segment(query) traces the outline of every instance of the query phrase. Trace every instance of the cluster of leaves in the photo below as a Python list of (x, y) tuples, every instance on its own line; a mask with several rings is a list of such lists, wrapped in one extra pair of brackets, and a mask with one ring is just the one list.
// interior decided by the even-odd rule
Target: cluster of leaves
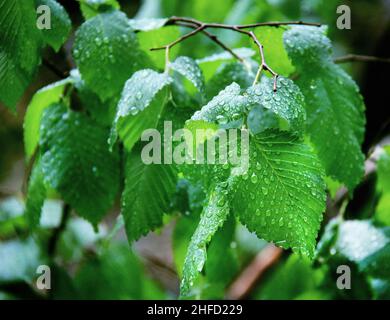
[[(180, 44), (169, 52), (176, 59), (166, 65), (164, 52), (150, 52), (149, 48), (169, 43), (180, 36), (179, 26), (165, 26), (167, 19), (128, 19), (115, 1), (95, 1), (81, 0), (80, 4), (85, 21), (76, 32), (72, 53), (77, 67), (69, 77), (38, 90), (29, 104), (24, 122), (25, 156), (33, 165), (28, 187), (25, 215), (29, 227), (36, 231), (41, 225), (45, 204), (48, 199), (61, 198), (81, 217), (89, 221), (97, 231), (100, 223), (121, 193), (121, 211), (127, 236), (130, 243), (163, 225), (164, 215), (178, 211), (182, 213), (176, 225), (173, 242), (178, 272), (182, 279), (180, 292), (183, 297), (203, 296), (201, 288), (213, 284), (223, 289), (229, 284), (239, 267), (232, 245), (238, 222), (260, 238), (310, 258), (336, 261), (335, 255), (357, 264), (358, 271), (367, 274), (371, 284), (388, 294), (388, 270), (376, 269), (377, 261), (387, 262), (389, 232), (367, 221), (338, 221), (329, 224), (316, 253), (317, 239), (325, 209), (326, 193), (333, 183), (346, 186), (351, 195), (363, 177), (365, 157), (361, 150), (365, 121), (363, 101), (356, 84), (343, 69), (333, 63), (331, 45), (324, 27), (297, 26), (278, 28), (264, 27), (258, 37), (270, 46), (265, 46), (268, 63), (281, 75), (277, 81), (277, 91), (273, 91), (273, 80), (263, 75), (258, 83), (253, 83), (259, 62), (251, 48), (234, 49), (244, 62), (236, 62), (229, 53), (220, 53), (197, 60), (187, 56), (176, 57)], [(12, 110), (34, 75), (40, 61), (40, 52), (46, 44), (58, 50), (67, 39), (71, 26), (67, 13), (55, 0), (23, 1), (1, 0), (0, 100)], [(164, 130), (164, 121), (172, 121), (175, 129), (185, 128), (193, 132), (197, 129), (245, 128), (250, 136), (248, 169), (243, 171), (233, 165), (145, 164), (140, 155), (145, 142), (139, 140), (146, 129)], [(103, 278), (109, 274), (103, 270), (116, 263), (114, 257), (123, 256), (114, 278), (106, 281), (114, 283), (134, 282), (140, 272), (135, 268), (134, 275), (125, 272), (127, 264), (137, 265), (135, 258), (121, 248), (108, 253), (100, 269)], [(383, 194), (378, 207), (377, 222), (389, 224), (389, 154), (381, 158), (379, 191)], [(35, 6), (44, 2), (52, 9), (53, 29), (40, 32), (35, 26)], [(87, 266), (79, 272), (82, 296), (88, 297), (93, 280)], [(127, 297), (133, 288), (124, 288), (122, 292), (113, 293), (117, 298), (144, 297), (138, 291)], [(194, 143), (197, 147), (204, 146), (217, 136), (212, 135)], [(34, 241), (29, 240), (22, 246), (33, 256)], [(6, 252), (15, 244), (9, 243), (0, 249)], [(355, 236), (354, 232), (365, 234), (370, 240)], [(227, 264), (233, 266), (222, 272), (219, 267)], [(19, 272), (24, 276), (31, 268)]]

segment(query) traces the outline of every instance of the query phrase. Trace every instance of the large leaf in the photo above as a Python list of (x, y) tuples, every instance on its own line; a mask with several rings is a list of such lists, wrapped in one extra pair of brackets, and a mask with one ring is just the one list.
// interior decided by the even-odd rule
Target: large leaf
[(124, 218), (126, 231), (129, 241), (135, 240), (162, 225), (163, 214), (168, 213), (171, 199), (175, 191), (176, 181), (176, 173), (172, 165), (156, 164), (144, 164), (139, 153), (135, 151), (128, 156), (126, 164), (125, 177), (125, 188), (122, 195), (122, 208), (121, 212)]
[(146, 62), (144, 53), (139, 49), (137, 40), (135, 34), (130, 26), (124, 13), (117, 11), (113, 11), (100, 14), (86, 21), (77, 31), (76, 36), (73, 53), (82, 76), (87, 85), (99, 95), (103, 101), (117, 94), (119, 94), (125, 82), (131, 75), (135, 71), (144, 66)]
[(40, 61), (39, 51), (41, 48), (41, 34), (39, 30), (36, 26), (36, 14), (34, 0), (17, 1), (13, 0), (0, 0), (0, 101), (12, 110), (15, 110), (15, 106), (34, 75), (37, 67)]
[(289, 248), (308, 256), (313, 256), (316, 239), (325, 206), (325, 184), (323, 180), (324, 173), (316, 155), (311, 149), (298, 138), (293, 135), (273, 130), (267, 130), (251, 138), (249, 160), (249, 169), (247, 173), (235, 178), (233, 208), (243, 224), (247, 226), (250, 231), (254, 231), (261, 238), (271, 241), (284, 248)]
[(344, 183), (351, 192), (363, 176), (364, 169), (363, 165), (364, 159), (361, 149), (361, 144), (363, 140), (365, 120), (363, 100), (356, 84), (341, 68), (333, 63), (331, 55), (331, 45), (322, 28), (297, 26), (284, 33), (284, 43), (289, 56), (300, 74), (297, 83), (305, 97), (308, 120), (308, 132), (328, 175)]
[(71, 21), (66, 11), (61, 4), (54, 0), (38, 0), (36, 5), (47, 5), (50, 9), (51, 24), (49, 29), (42, 29), (42, 33), (44, 41), (49, 45), (57, 52), (65, 42), (71, 30)]
[(145, 69), (137, 72), (127, 81), (122, 93), (122, 95), (118, 105), (116, 117), (110, 139), (111, 146), (115, 143), (118, 134), (123, 141), (127, 150), (131, 150), (135, 143), (139, 140), (143, 131), (147, 129), (156, 128), (167, 99), (167, 91), (162, 89), (171, 83), (171, 78), (166, 74), (161, 74), (149, 69)]
[(55, 104), (45, 110), (42, 120), (40, 141), (42, 168), (46, 183), (61, 194), (64, 200), (82, 216), (87, 219), (96, 226), (113, 203), (119, 188), (119, 156), (117, 150), (109, 153), (107, 142), (108, 130), (100, 127), (93, 121), (81, 113), (71, 111), (61, 104)]
[(227, 218), (230, 211), (229, 206), (229, 202), (227, 198), (227, 185), (217, 185), (209, 195), (208, 203), (201, 215), (200, 222), (191, 239), (191, 241), (188, 247), (183, 269), (183, 277), (181, 282), (180, 291), (181, 295), (185, 296), (189, 295), (194, 282), (202, 271), (207, 259), (207, 246), (216, 232), (224, 223)]

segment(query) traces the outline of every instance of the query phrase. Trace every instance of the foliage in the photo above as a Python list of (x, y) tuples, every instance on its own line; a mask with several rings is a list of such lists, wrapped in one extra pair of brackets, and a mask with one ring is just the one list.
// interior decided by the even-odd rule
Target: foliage
[[(59, 285), (54, 289), (53, 298), (69, 297), (87, 299), (144, 299), (169, 297), (145, 272), (142, 263), (126, 243), (114, 241), (116, 231), (123, 226), (130, 245), (145, 235), (165, 225), (167, 221), (176, 220), (173, 241), (174, 261), (181, 280), (180, 293), (181, 298), (223, 298), (227, 288), (243, 265), (244, 248), (234, 246), (240, 228), (293, 253), (267, 279), (263, 286), (254, 291), (253, 297), (260, 299), (349, 298), (326, 287), (339, 263), (350, 263), (367, 289), (361, 295), (372, 298), (390, 297), (389, 237), (390, 213), (390, 148), (384, 148), (379, 159), (377, 192), (379, 203), (371, 220), (345, 220), (341, 213), (334, 220), (324, 219), (327, 195), (331, 200), (335, 184), (346, 186), (350, 198), (363, 179), (365, 155), (362, 150), (365, 127), (365, 106), (357, 85), (351, 77), (332, 60), (332, 44), (325, 27), (301, 25), (268, 26), (255, 28), (255, 35), (263, 43), (267, 65), (281, 76), (271, 78), (255, 46), (237, 38), (236, 44), (247, 45), (229, 52), (220, 52), (200, 38), (201, 32), (164, 52), (148, 50), (171, 43), (188, 30), (156, 16), (192, 11), (194, 18), (221, 21), (225, 17), (233, 23), (250, 22), (232, 1), (187, 1), (180, 7), (178, 1), (162, 2), (160, 7), (142, 7), (135, 18), (129, 19), (115, 0), (79, 0), (84, 21), (77, 29), (71, 53), (76, 67), (69, 76), (36, 91), (29, 104), (24, 119), (25, 156), (30, 168), (27, 191), (18, 208), (0, 205), (0, 250), (0, 298), (3, 285), (21, 281), (33, 286), (36, 266), (47, 261), (54, 269)], [(36, 75), (47, 45), (57, 53), (68, 39), (73, 25), (64, 8), (55, 0), (0, 0), (0, 101), (13, 112), (18, 101)], [(140, 155), (146, 143), (142, 133), (151, 128), (164, 135), (166, 121), (172, 121), (174, 128), (193, 133), (202, 128), (210, 130), (208, 134), (194, 140), (176, 141), (174, 145), (205, 147), (218, 140), (217, 129), (239, 128), (249, 133), (249, 151), (239, 140), (239, 153), (250, 155), (247, 169), (228, 163), (189, 164), (192, 155), (186, 154), (183, 163), (144, 163)], [(45, 31), (35, 28), (35, 6), (46, 3), (52, 10), (54, 28)], [(58, 210), (59, 221), (49, 226), (43, 221), (55, 211), (47, 212), (50, 201), (70, 207), (74, 216)], [(120, 197), (120, 216), (112, 231), (105, 229)], [(263, 5), (271, 17), (284, 17), (282, 8), (272, 8), (264, 0)], [(50, 249), (52, 233), (63, 231), (53, 253)], [(224, 30), (214, 33), (230, 46), (237, 34), (228, 39)], [(70, 277), (69, 264), (78, 264), (76, 275)], [(191, 55), (194, 39), (198, 39), (201, 48)], [(250, 7), (254, 1), (238, 1)], [(102, 281), (104, 285), (96, 287), (96, 281)]]

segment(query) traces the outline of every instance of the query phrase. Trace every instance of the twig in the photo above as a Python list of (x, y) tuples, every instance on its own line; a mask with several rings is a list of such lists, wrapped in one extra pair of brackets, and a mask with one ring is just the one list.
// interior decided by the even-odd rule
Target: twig
[[(258, 81), (262, 70), (270, 72), (274, 78), (274, 91), (277, 91), (277, 82), (278, 74), (271, 69), (266, 62), (264, 56), (263, 47), (253, 31), (246, 31), (244, 29), (262, 26), (278, 26), (295, 24), (306, 25), (312, 25), (319, 26), (319, 24), (305, 23), (301, 21), (279, 22), (269, 22), (246, 25), (231, 25), (216, 23), (205, 23), (191, 18), (171, 17), (165, 25), (179, 25), (193, 28), (194, 30), (182, 36), (176, 40), (164, 46), (150, 49), (151, 51), (165, 49), (168, 57), (170, 48), (200, 32), (202, 32), (215, 42), (241, 61), (244, 61), (239, 57), (229, 48), (220, 41), (216, 36), (211, 34), (206, 31), (207, 28), (214, 28), (227, 29), (247, 35), (254, 41), (258, 48), (261, 60), (261, 63), (254, 81), (254, 85)], [(170, 61), (167, 57), (167, 63)]]
[(233, 283), (228, 290), (227, 294), (227, 298), (234, 300), (243, 299), (248, 296), (248, 295), (254, 286), (261, 277), (274, 263), (278, 261), (283, 251), (282, 249), (274, 245), (270, 244), (258, 253), (254, 259), (243, 271), (239, 276)]
[(177, 44), (194, 35), (203, 30), (204, 28), (203, 26), (199, 26), (199, 27), (192, 31), (182, 36), (176, 40), (166, 45), (159, 47), (149, 49), (152, 51), (161, 50), (169, 48), (169, 49), (176, 45)]
[(334, 59), (334, 62), (337, 63), (356, 62), (373, 62), (390, 63), (390, 58), (384, 58), (372, 56), (363, 55), (349, 54), (348, 55), (342, 56)]

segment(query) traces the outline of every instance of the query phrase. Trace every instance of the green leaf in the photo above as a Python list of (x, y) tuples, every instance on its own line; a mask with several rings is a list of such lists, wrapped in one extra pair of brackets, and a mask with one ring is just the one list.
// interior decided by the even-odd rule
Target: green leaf
[(72, 83), (72, 78), (67, 78), (67, 79), (56, 82), (41, 89), (36, 92), (27, 108), (23, 126), (24, 128), (24, 140), (25, 150), (27, 161), (32, 157), (39, 142), (39, 130), (41, 122), (41, 119), (43, 112), (47, 107), (56, 102), (59, 102), (61, 98), (65, 88), (67, 84)]
[(100, 13), (111, 9), (120, 9), (120, 6), (117, 0), (78, 0), (80, 3), (80, 8), (85, 19), (89, 19), (94, 17)]
[(184, 297), (189, 295), (194, 282), (202, 271), (207, 259), (207, 246), (217, 231), (224, 223), (227, 218), (230, 211), (227, 196), (227, 190), (225, 186), (221, 185), (217, 185), (210, 193), (208, 203), (201, 215), (200, 222), (191, 239), (185, 260), (183, 270), (183, 276), (180, 287), (180, 294)]
[(46, 199), (46, 188), (44, 182), (44, 178), (42, 170), (41, 161), (38, 159), (32, 171), (29, 183), (27, 197), (25, 214), (31, 228), (36, 228), (40, 223), (41, 214), (45, 199)]
[(45, 264), (45, 260), (36, 241), (31, 238), (24, 240), (11, 240), (0, 243), (0, 284), (21, 281), (25, 281), (32, 284), (33, 280), (35, 277), (38, 266)]
[(116, 141), (118, 133), (123, 141), (126, 149), (130, 151), (136, 142), (140, 139), (142, 132), (146, 129), (156, 128), (159, 120), (159, 116), (162, 114), (167, 98), (167, 90), (161, 90), (172, 82), (171, 78), (166, 74), (161, 74), (149, 69), (145, 69), (137, 72), (127, 81), (123, 90), (121, 98), (118, 105), (117, 112), (110, 138), (110, 145), (113, 145)]
[(306, 118), (306, 115), (304, 107), (304, 98), (298, 87), (289, 79), (281, 77), (277, 78), (277, 92), (273, 91), (274, 80), (263, 77), (260, 83), (249, 88), (246, 92), (249, 98), (249, 102), (254, 105), (259, 105), (262, 107), (271, 111), (277, 115), (287, 123), (287, 128), (294, 132), (302, 133)]
[(215, 96), (222, 90), (233, 82), (237, 83), (241, 88), (247, 88), (253, 83), (254, 79), (254, 74), (250, 72), (244, 64), (236, 62), (230, 62), (228, 63), (224, 63), (219, 67), (215, 73), (207, 83), (206, 88), (206, 96), (207, 100), (211, 99)]
[(109, 152), (107, 142), (108, 130), (102, 128), (82, 113), (70, 111), (61, 104), (54, 104), (45, 111), (42, 119), (40, 140), (42, 168), (46, 183), (61, 194), (65, 202), (75, 209), (77, 213), (88, 220), (96, 227), (98, 223), (112, 205), (114, 201), (119, 188), (119, 155), (117, 151)]
[(205, 86), (204, 77), (201, 70), (195, 60), (191, 58), (184, 56), (179, 56), (174, 62), (170, 64), (170, 68), (183, 76), (189, 80), (195, 87), (203, 98), (205, 91)]
[(132, 28), (137, 31), (150, 31), (162, 28), (166, 23), (169, 20), (166, 18), (143, 18), (139, 19), (129, 19), (129, 23)]
[(325, 206), (325, 184), (323, 180), (324, 173), (316, 155), (310, 148), (294, 135), (273, 130), (268, 130), (253, 137), (250, 142), (249, 169), (247, 173), (242, 176), (237, 176), (234, 185), (234, 196), (233, 205), (234, 211), (239, 217), (241, 221), (250, 231), (254, 231), (259, 237), (285, 248), (292, 248), (296, 252), (312, 257), (314, 253), (317, 235)]
[(0, 3), (0, 96), (0, 102), (4, 103), (11, 110), (15, 111), (15, 106), (32, 79), (40, 62), (41, 34), (39, 30), (36, 26), (36, 14), (34, 0), (17, 1), (11, 0), (1, 0)]
[[(165, 65), (165, 50), (150, 51), (150, 49), (158, 47), (164, 46), (174, 41), (181, 36), (180, 32), (179, 27), (175, 26), (166, 26), (166, 27), (158, 29), (147, 31), (143, 31), (136, 33), (139, 41), (140, 47), (148, 56), (157, 68), (164, 69)], [(181, 44), (178, 44), (170, 49), (170, 58), (172, 59), (176, 57), (180, 50)]]
[(125, 188), (122, 195), (122, 207), (121, 212), (124, 218), (127, 237), (130, 242), (137, 239), (158, 227), (162, 225), (164, 212), (168, 214), (171, 198), (174, 194), (177, 180), (175, 171), (173, 165), (155, 164), (146, 164), (142, 161), (140, 153), (135, 151), (128, 156), (126, 163), (125, 176)]
[(241, 91), (240, 86), (236, 83), (232, 83), (223, 90), (216, 96), (206, 105), (202, 109), (198, 111), (192, 116), (191, 120), (203, 120), (209, 122), (216, 122), (222, 125), (241, 119), (245, 114), (249, 105), (247, 97), (240, 95)]
[[(235, 59), (228, 51), (222, 51), (224, 52), (214, 54), (201, 59), (196, 60), (196, 61), (202, 70), (206, 80), (207, 81), (212, 77), (221, 65), (223, 63), (227, 60)], [(254, 55), (255, 55), (255, 51), (251, 49), (243, 47), (241, 48), (233, 49), (233, 52), (243, 59), (245, 60), (249, 58)]]
[(390, 225), (390, 164), (390, 146), (385, 146), (383, 152), (378, 160), (377, 167), (377, 177), (378, 175), (377, 189), (381, 196), (377, 207), (375, 216), (377, 220), (386, 225)]
[(100, 14), (86, 21), (77, 31), (76, 36), (73, 53), (82, 77), (86, 83), (102, 100), (106, 100), (111, 97), (119, 94), (125, 82), (135, 71), (140, 69), (147, 63), (145, 54), (139, 48), (135, 33), (129, 25), (125, 14), (119, 11), (113, 11)]
[(64, 44), (68, 37), (72, 26), (71, 21), (66, 11), (61, 4), (54, 0), (37, 0), (37, 6), (44, 5), (48, 6), (51, 10), (50, 13), (51, 21), (51, 25), (49, 29), (42, 29), (42, 35), (45, 42), (52, 47), (55, 51), (59, 51), (60, 47)]
[(307, 115), (308, 119), (308, 133), (329, 176), (345, 184), (351, 192), (361, 179), (364, 172), (364, 156), (361, 150), (361, 144), (363, 140), (365, 121), (363, 100), (356, 84), (341, 68), (333, 63), (331, 55), (331, 45), (329, 40), (323, 33), (323, 28), (297, 26), (285, 32), (284, 37), (284, 43), (289, 56), (300, 74), (297, 83), (305, 97)]
[[(270, 27), (265, 26), (254, 30), (256, 36), (263, 46), (264, 48), (264, 54), (267, 64), (277, 73), (286, 77), (292, 74), (295, 69), (290, 60), (284, 47), (283, 42), (283, 35), (285, 31), (284, 28), (280, 28)], [(254, 49), (258, 49), (255, 46)]]

